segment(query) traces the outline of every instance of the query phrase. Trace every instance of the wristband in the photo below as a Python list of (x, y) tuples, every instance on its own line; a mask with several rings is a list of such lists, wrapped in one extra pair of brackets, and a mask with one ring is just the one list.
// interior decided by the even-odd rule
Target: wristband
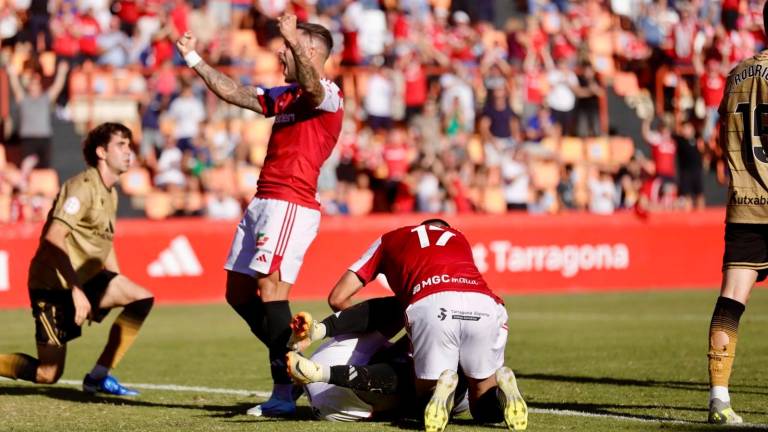
[(202, 61), (202, 60), (201, 56), (195, 51), (193, 50), (184, 55), (184, 59), (189, 68), (193, 68), (197, 65)]

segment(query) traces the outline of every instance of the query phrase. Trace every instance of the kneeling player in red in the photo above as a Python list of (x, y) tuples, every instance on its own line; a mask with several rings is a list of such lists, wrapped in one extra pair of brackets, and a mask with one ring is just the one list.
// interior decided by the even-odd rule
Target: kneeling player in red
[(518, 390), (513, 372), (503, 365), (507, 334), (507, 314), (501, 299), (488, 288), (474, 262), (470, 245), (462, 234), (440, 219), (430, 219), (419, 225), (402, 227), (382, 235), (342, 277), (329, 296), (329, 303), (334, 310), (345, 310), (351, 306), (351, 297), (365, 285), (382, 273), (400, 302), (400, 312), (404, 310), (407, 330), (412, 342), (416, 392), (419, 396), (433, 394), (424, 412), (425, 427), (431, 431), (443, 431), (449, 419), (460, 366), (468, 381), (470, 410), (476, 421), (487, 422), (505, 421), (510, 429), (521, 430), (527, 427), (527, 408)]

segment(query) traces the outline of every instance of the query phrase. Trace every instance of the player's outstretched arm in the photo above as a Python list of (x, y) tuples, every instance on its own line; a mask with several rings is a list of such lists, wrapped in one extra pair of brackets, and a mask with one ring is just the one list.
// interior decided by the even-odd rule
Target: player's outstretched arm
[(292, 14), (285, 14), (278, 18), (278, 27), (287, 45), (292, 50), (296, 68), (296, 78), (299, 84), (310, 97), (315, 107), (318, 106), (323, 102), (325, 95), (325, 91), (320, 81), (320, 72), (314, 67), (307, 51), (307, 47), (300, 43), (298, 36), (298, 31), (296, 26), (297, 20), (296, 16)]
[(254, 87), (243, 86), (231, 78), (213, 68), (204, 61), (194, 49), (197, 39), (189, 32), (185, 32), (182, 36), (176, 43), (177, 48), (184, 58), (187, 63), (204, 81), (209, 89), (226, 102), (263, 114), (263, 110), (258, 98), (258, 89)]

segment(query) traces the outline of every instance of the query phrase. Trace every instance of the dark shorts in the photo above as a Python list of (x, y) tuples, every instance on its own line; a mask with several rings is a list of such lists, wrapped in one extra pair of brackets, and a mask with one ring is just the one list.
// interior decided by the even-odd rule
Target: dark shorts
[(680, 171), (678, 195), (681, 196), (689, 196), (695, 198), (703, 193), (703, 188), (702, 173), (698, 170), (692, 171)]
[[(36, 328), (35, 336), (38, 344), (58, 346), (64, 346), (67, 342), (77, 338), (81, 335), (81, 327), (75, 323), (75, 309), (70, 290), (61, 290), (33, 289), (29, 291), (33, 316), (35, 320)], [(117, 274), (109, 271), (103, 270), (84, 284), (82, 288), (91, 306), (91, 321), (100, 322), (105, 318), (110, 309), (100, 309), (98, 306), (110, 282)]]
[(732, 269), (751, 269), (758, 272), (758, 276), (757, 281), (764, 281), (768, 275), (768, 224), (746, 224), (726, 223), (725, 234), (725, 250), (723, 260), (723, 270)]

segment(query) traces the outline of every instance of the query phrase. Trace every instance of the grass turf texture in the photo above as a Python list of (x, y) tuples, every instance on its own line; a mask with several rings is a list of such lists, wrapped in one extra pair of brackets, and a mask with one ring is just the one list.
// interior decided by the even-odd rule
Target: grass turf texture
[[(567, 430), (616, 431), (678, 430), (682, 431), (723, 430), (705, 425), (707, 396), (707, 330), (717, 291), (698, 291), (507, 297), (510, 333), (506, 354), (507, 364), (514, 369), (531, 410), (529, 431)], [(86, 396), (72, 385), (36, 386), (20, 382), (0, 381), (0, 431), (170, 431), (282, 431), (289, 430), (342, 431), (418, 429), (415, 423), (340, 424), (313, 420), (305, 398), (300, 399), (299, 415), (293, 420), (261, 419), (244, 415), (245, 410), (263, 399), (256, 396), (147, 390), (137, 399)], [(236, 315), (225, 305), (156, 307), (134, 346), (115, 373), (123, 382), (163, 384), (269, 391), (270, 383), (265, 350)], [(757, 288), (741, 322), (735, 372), (730, 386), (735, 409), (751, 424), (768, 425), (768, 375), (764, 369), (768, 354), (768, 293)], [(81, 380), (98, 356), (115, 312), (102, 324), (84, 328), (84, 336), (70, 344), (64, 380)], [(0, 352), (34, 352), (33, 323), (27, 310), (0, 311), (0, 326), (3, 330)], [(323, 302), (292, 304), (293, 313), (304, 308), (320, 318), (330, 311)], [(447, 431), (478, 430), (467, 419), (456, 419), (449, 424)], [(604, 417), (579, 416), (565, 411), (575, 411)], [(763, 429), (757, 426), (738, 430)]]

